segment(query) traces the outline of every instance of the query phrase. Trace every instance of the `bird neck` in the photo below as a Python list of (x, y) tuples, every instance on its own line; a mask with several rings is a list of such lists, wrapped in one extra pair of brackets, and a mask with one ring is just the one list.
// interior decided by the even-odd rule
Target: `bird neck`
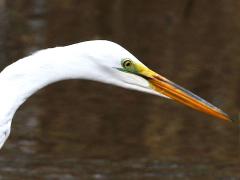
[(21, 59), (5, 68), (0, 74), (0, 127), (4, 120), (5, 121), (11, 120), (14, 114), (20, 105), (30, 96), (40, 89), (47, 85), (61, 80), (81, 78), (84, 79), (86, 78), (90, 71), (87, 67), (92, 67), (94, 64), (91, 65), (92, 62), (86, 58), (86, 53), (82, 51), (75, 52), (73, 47), (71, 51), (66, 48), (59, 47), (51, 49), (43, 50), (25, 58)]
[[(123, 54), (129, 55), (129, 52), (128, 52), (118, 45), (111, 42), (98, 40), (100, 41), (91, 41), (75, 44), (69, 46), (46, 49), (25, 58), (21, 59), (5, 68), (0, 74), (0, 149), (9, 135), (12, 119), (14, 114), (18, 108), (27, 98), (40, 89), (49, 84), (59, 81), (69, 79), (86, 79), (119, 85), (120, 84), (124, 84), (119, 79), (114, 67), (117, 67), (121, 64), (112, 60)], [(110, 73), (113, 77), (108, 77)]]

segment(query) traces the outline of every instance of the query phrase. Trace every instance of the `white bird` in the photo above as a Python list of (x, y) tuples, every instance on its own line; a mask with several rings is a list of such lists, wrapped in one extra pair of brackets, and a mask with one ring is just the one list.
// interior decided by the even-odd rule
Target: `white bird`
[(151, 70), (148, 68), (129, 52), (118, 44), (109, 41), (101, 40), (89, 41), (62, 47), (51, 48), (39, 51), (27, 57), (23, 58), (8, 66), (0, 73), (0, 145), (0, 149), (10, 134), (11, 125), (14, 114), (18, 108), (27, 98), (40, 89), (49, 84), (59, 81), (69, 79), (86, 79), (111, 84), (125, 88), (136, 90), (161, 96), (173, 99), (193, 108), (224, 120), (230, 120), (227, 114), (204, 100), (183, 88)]

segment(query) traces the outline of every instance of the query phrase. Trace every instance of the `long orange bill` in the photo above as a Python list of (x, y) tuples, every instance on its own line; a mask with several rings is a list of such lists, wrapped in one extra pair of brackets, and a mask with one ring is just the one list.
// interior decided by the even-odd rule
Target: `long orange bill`
[(221, 110), (206, 101), (194, 94), (180, 86), (163, 77), (158, 74), (151, 71), (151, 76), (148, 76), (149, 79), (148, 79), (151, 84), (153, 89), (158, 92), (164, 95), (185, 105), (197, 110), (211, 115), (224, 120), (229, 121), (230, 119), (228, 115)]

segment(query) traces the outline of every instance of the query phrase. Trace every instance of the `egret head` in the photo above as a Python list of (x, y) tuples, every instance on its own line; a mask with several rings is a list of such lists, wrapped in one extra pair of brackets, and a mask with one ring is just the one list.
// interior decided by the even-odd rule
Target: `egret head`
[(219, 118), (225, 120), (229, 120), (229, 116), (216, 107), (194, 94), (157, 73), (150, 69), (142, 63), (134, 56), (122, 47), (114, 43), (106, 41), (100, 46), (103, 48), (95, 48), (100, 50), (101, 56), (96, 56), (96, 58), (101, 57), (101, 61), (100, 67), (102, 68), (105, 75), (100, 77), (102, 81), (126, 88), (144, 92), (153, 94), (161, 96), (172, 99), (192, 108), (203, 112)]
[(5, 68), (0, 74), (1, 94), (0, 92), (2, 105), (0, 109), (0, 149), (10, 133), (12, 118), (18, 107), (29, 97), (38, 90), (54, 82), (69, 79), (87, 79), (112, 84), (126, 88), (145, 92), (161, 96), (172, 99), (195, 109), (209, 114), (224, 120), (230, 120), (228, 116), (222, 111), (194, 94), (148, 68), (124, 48), (114, 43), (107, 41), (89, 41), (68, 46), (52, 48), (43, 50), (21, 59)]

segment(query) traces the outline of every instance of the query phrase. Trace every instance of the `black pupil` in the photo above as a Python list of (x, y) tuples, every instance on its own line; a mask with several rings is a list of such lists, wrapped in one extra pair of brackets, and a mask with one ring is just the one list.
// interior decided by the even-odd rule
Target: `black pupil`
[(128, 67), (132, 64), (131, 63), (130, 61), (126, 61), (125, 64), (126, 67)]

